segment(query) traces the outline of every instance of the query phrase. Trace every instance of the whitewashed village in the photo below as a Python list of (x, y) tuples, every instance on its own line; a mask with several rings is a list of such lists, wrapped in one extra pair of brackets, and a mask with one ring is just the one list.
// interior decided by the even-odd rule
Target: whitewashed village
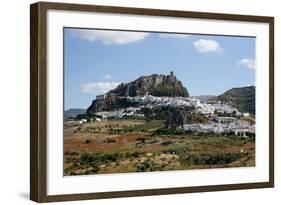
[[(143, 107), (150, 108), (165, 106), (178, 107), (194, 107), (197, 113), (205, 115), (213, 119), (211, 123), (204, 123), (184, 124), (181, 128), (187, 131), (205, 133), (209, 132), (219, 134), (232, 132), (236, 135), (247, 137), (245, 133), (255, 133), (255, 123), (239, 119), (242, 117), (249, 117), (251, 113), (244, 113), (240, 112), (235, 108), (230, 105), (221, 103), (220, 101), (212, 101), (202, 102), (195, 97), (159, 97), (148, 95), (143, 96), (131, 97), (125, 97), (127, 101), (141, 104), (145, 104), (138, 107), (129, 107), (124, 109), (120, 109), (111, 111), (106, 111), (94, 113), (99, 117), (89, 119), (91, 120), (84, 119), (80, 119), (79, 122), (81, 124), (89, 122), (106, 120), (109, 119), (119, 119), (131, 117), (135, 118), (140, 119), (144, 118), (144, 114), (137, 113)], [(96, 97), (99, 99), (105, 98), (107, 95), (101, 95)], [(220, 114), (231, 114), (231, 117), (220, 116)]]

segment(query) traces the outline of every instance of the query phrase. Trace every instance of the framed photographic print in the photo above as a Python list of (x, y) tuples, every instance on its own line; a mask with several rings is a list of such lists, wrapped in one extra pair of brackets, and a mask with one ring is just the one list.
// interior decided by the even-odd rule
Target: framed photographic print
[(184, 193), (274, 187), (274, 21), (273, 17), (132, 8), (39, 2), (31, 5), (31, 22), (30, 26), (31, 98), (30, 183), (31, 201), (44, 202)]

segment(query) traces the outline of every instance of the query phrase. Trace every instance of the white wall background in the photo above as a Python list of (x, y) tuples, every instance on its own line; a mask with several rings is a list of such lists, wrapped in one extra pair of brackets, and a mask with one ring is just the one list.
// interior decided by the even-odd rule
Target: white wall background
[[(36, 1), (18, 0), (1, 1), (0, 13), (1, 17), (0, 46), (0, 111), (1, 115), (0, 120), (0, 187), (0, 204), (30, 204), (34, 203), (28, 200), (29, 196), (29, 4)], [(218, 205), (227, 204), (276, 204), (280, 200), (281, 190), (281, 184), (280, 177), (281, 165), (280, 160), (281, 152), (279, 146), (281, 142), (280, 138), (281, 132), (280, 125), (281, 119), (280, 100), (281, 74), (279, 69), (281, 61), (280, 48), (281, 24), (281, 15), (279, 1), (275, 0), (162, 0), (79, 0), (69, 1), (63, 0), (59, 0), (62, 2), (69, 2), (108, 5), (168, 9), (230, 13), (256, 15), (266, 15), (275, 16), (275, 108), (275, 143), (276, 185), (274, 189), (245, 190), (175, 195), (131, 198), (111, 199), (91, 201), (67, 202), (59, 203), (62, 204), (95, 204), (99, 205), (120, 204), (167, 204), (214, 204)]]

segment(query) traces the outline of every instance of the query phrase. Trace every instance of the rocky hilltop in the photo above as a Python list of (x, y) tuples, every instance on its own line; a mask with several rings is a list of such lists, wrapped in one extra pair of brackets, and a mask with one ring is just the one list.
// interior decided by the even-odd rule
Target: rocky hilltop
[(116, 88), (103, 95), (98, 96), (92, 103), (87, 110), (87, 112), (97, 112), (127, 107), (131, 105), (123, 97), (131, 97), (148, 95), (159, 96), (163, 96), (174, 97), (176, 96), (189, 97), (189, 94), (187, 90), (182, 84), (176, 77), (172, 71), (169, 75), (163, 75), (155, 74), (147, 76), (142, 76), (133, 81), (126, 83), (122, 83)]
[(177, 96), (188, 97), (189, 95), (188, 91), (176, 77), (172, 71), (169, 75), (163, 75), (155, 74), (148, 76), (142, 76), (137, 79), (133, 81), (128, 83), (123, 84), (125, 83), (120, 84), (117, 88), (108, 92), (108, 94), (114, 94), (118, 96), (129, 96), (131, 97), (147, 95), (147, 94), (155, 96), (166, 96), (173, 97)]

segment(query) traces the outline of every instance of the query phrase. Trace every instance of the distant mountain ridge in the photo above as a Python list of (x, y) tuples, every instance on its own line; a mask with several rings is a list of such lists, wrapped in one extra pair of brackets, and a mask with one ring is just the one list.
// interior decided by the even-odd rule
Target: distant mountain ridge
[(189, 97), (189, 93), (185, 87), (182, 84), (176, 77), (172, 71), (169, 75), (164, 75), (154, 74), (147, 76), (142, 76), (133, 81), (126, 83), (122, 83), (116, 88), (108, 92), (104, 95), (97, 96), (96, 100), (93, 100), (91, 105), (88, 107), (87, 112), (97, 112), (115, 109), (122, 108), (130, 106), (123, 97), (131, 97), (148, 95), (159, 96), (163, 96), (174, 97), (178, 96), (185, 97)]
[(64, 119), (73, 118), (74, 118), (79, 114), (86, 112), (86, 109), (78, 108), (70, 108), (72, 109), (68, 109), (64, 111)]
[(247, 112), (253, 114), (255, 114), (255, 86), (244, 86), (246, 87), (233, 88), (220, 95), (217, 97), (213, 98), (213, 100), (219, 100), (223, 103), (227, 103), (238, 109), (238, 111), (243, 112)]
[(218, 96), (212, 95), (201, 95), (197, 96), (193, 96), (195, 97), (201, 101), (203, 103), (207, 102), (208, 100), (216, 98)]

